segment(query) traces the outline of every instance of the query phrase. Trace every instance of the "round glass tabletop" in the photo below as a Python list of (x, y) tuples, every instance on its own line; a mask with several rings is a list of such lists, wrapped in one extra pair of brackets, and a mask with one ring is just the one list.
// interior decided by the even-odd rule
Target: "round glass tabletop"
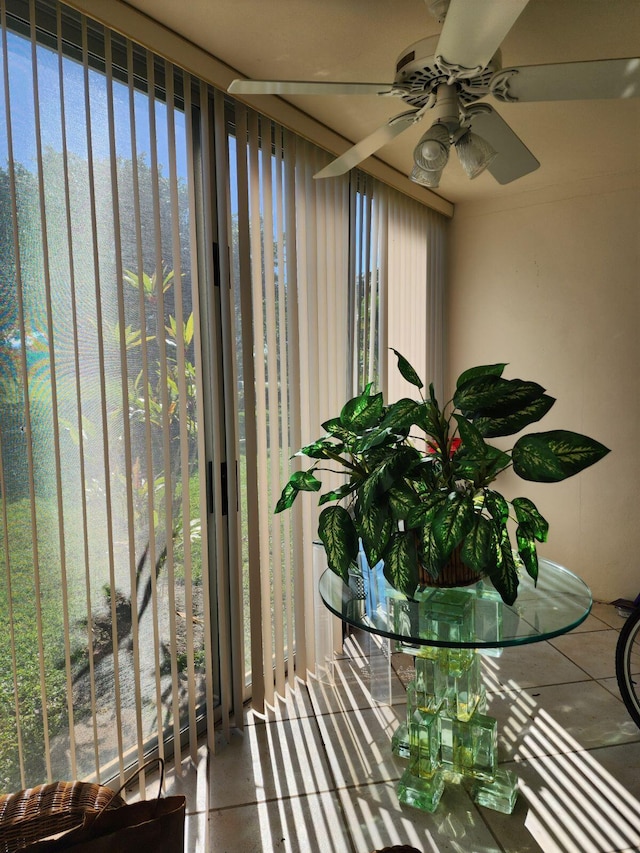
[(564, 567), (545, 559), (540, 559), (537, 586), (523, 570), (520, 579), (518, 599), (510, 606), (505, 604), (487, 578), (474, 585), (452, 589), (427, 589), (418, 601), (409, 601), (387, 584), (384, 578), (381, 565), (350, 578), (349, 586), (328, 568), (322, 575), (319, 582), (319, 590), (323, 603), (339, 618), (351, 625), (400, 642), (405, 646), (437, 646), (447, 648), (496, 648), (538, 642), (568, 632), (585, 620), (591, 609), (592, 600), (589, 588), (580, 578)]

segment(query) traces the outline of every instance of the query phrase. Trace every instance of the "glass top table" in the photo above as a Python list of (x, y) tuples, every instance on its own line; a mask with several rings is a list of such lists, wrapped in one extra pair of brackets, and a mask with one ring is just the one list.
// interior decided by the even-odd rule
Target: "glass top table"
[[(522, 570), (516, 603), (505, 605), (487, 578), (473, 585), (452, 590), (428, 589), (419, 602), (408, 601), (385, 582), (381, 568), (365, 570), (360, 590), (355, 590), (329, 569), (322, 574), (319, 584), (320, 595), (327, 608), (348, 624), (401, 643), (449, 648), (498, 648), (542, 641), (570, 631), (583, 622), (591, 611), (592, 599), (590, 589), (579, 577), (564, 567), (546, 559), (539, 559), (538, 585)], [(429, 619), (429, 611), (440, 607), (443, 601), (453, 601), (461, 596), (471, 600), (475, 616), (471, 635), (437, 637), (431, 632), (425, 632), (420, 629)]]
[(392, 753), (409, 762), (396, 787), (399, 802), (431, 813), (437, 808), (446, 784), (462, 781), (470, 784), (472, 799), (480, 805), (507, 814), (513, 813), (519, 784), (514, 771), (499, 765), (498, 757), (497, 720), (488, 714), (488, 702), (482, 675), (481, 654), (501, 655), (503, 647), (539, 642), (570, 631), (584, 621), (591, 610), (592, 598), (588, 586), (567, 568), (541, 558), (537, 585), (523, 570), (520, 577), (519, 594), (513, 606), (506, 605), (488, 579), (467, 587), (427, 589), (419, 594), (419, 601), (408, 601), (385, 582), (381, 564), (349, 576), (349, 585), (327, 568), (319, 579), (319, 592), (324, 605), (344, 622), (393, 641), (386, 656), (389, 669), (395, 640), (395, 651), (413, 656), (414, 678), (406, 686), (406, 720), (399, 724), (391, 740)]

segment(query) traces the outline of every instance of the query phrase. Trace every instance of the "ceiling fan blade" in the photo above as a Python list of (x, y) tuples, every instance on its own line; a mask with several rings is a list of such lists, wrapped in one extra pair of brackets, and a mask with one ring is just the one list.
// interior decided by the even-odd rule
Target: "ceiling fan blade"
[(459, 0), (451, 0), (435, 55), (442, 58), (448, 66), (460, 66), (466, 69), (485, 68), (527, 4), (529, 0)]
[(489, 143), (498, 154), (493, 161), (489, 163), (487, 169), (500, 184), (507, 184), (537, 169), (540, 164), (534, 156), (499, 114), (486, 104), (479, 104), (469, 108), (467, 113), (470, 118), (471, 129)]
[(360, 83), (308, 81), (267, 81), (245, 80), (236, 79), (229, 85), (227, 92), (234, 94), (265, 95), (370, 95), (393, 94), (392, 87), (387, 83)]
[(317, 179), (336, 177), (344, 174), (398, 136), (421, 118), (422, 110), (414, 110), (397, 116), (349, 149), (342, 155), (331, 162), (324, 168), (313, 176)]
[[(535, 101), (607, 99), (640, 97), (640, 58), (628, 58), (543, 65), (504, 69), (495, 75), (491, 82), (491, 92), (499, 101)], [(498, 86), (494, 91), (494, 80)]]

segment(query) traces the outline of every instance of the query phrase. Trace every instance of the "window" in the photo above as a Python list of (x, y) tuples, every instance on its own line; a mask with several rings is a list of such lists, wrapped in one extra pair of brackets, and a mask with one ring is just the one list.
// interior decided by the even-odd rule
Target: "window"
[(275, 503), (300, 446), (317, 437), (325, 420), (340, 410), (352, 387), (371, 380), (386, 388), (386, 346), (401, 346), (420, 371), (423, 359), (440, 359), (442, 219), (363, 174), (313, 181), (331, 156), (119, 35), (50, 0), (0, 0), (0, 673), (0, 789), (12, 790), (53, 778), (111, 778), (152, 751), (195, 754), (204, 724), (213, 748), (214, 707), (226, 729), (248, 695), (258, 710), (296, 684), (315, 665), (313, 542), (317, 535), (317, 501), (299, 502), (292, 514), (273, 516)]
[(66, 9), (12, 2), (2, 8), (2, 90), (0, 98), (1, 202), (0, 425), (1, 459), (0, 644), (3, 712), (0, 716), (0, 787), (8, 791), (47, 778), (112, 777), (155, 745), (162, 754), (190, 726), (194, 730), (204, 702), (206, 585), (203, 581), (200, 457), (198, 451), (196, 271), (192, 267), (194, 240), (187, 174), (190, 168), (189, 81), (185, 74)]

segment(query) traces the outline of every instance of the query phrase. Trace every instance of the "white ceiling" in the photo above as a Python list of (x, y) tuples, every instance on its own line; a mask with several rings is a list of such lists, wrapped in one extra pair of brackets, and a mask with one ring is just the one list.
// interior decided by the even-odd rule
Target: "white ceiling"
[[(431, 17), (423, 0), (161, 0), (128, 0), (129, 4), (179, 34), (237, 70), (239, 76), (257, 79), (318, 80), (392, 82), (396, 57), (411, 43), (440, 31), (440, 25)], [(445, 170), (438, 193), (452, 202), (488, 198), (553, 186), (559, 183), (615, 176), (618, 186), (623, 175), (640, 171), (640, 97), (628, 100), (503, 104), (488, 99), (541, 162), (539, 170), (507, 186), (499, 186), (487, 172), (470, 182), (453, 156)], [(531, 0), (502, 45), (502, 66), (525, 65), (640, 56), (640, 0)], [(372, 96), (291, 96), (290, 103), (355, 143), (407, 107), (398, 99)], [(428, 125), (428, 118), (379, 151), (377, 157), (407, 175), (411, 168), (413, 147)], [(492, 0), (497, 3), (508, 3), (512, 0)]]

